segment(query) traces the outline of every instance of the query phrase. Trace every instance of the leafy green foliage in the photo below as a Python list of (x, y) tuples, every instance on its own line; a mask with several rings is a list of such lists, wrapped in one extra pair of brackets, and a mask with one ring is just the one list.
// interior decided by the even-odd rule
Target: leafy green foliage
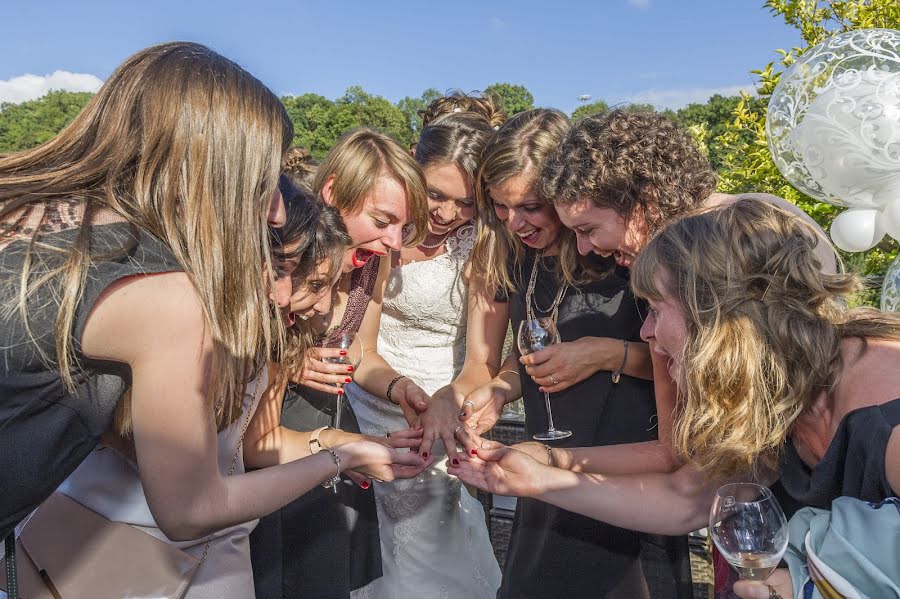
[(533, 95), (524, 86), (507, 83), (494, 83), (484, 89), (484, 95), (494, 97), (499, 104), (501, 108), (509, 117), (521, 112), (535, 108)]
[[(735, 193), (751, 191), (772, 193), (792, 201), (808, 213), (826, 230), (841, 209), (815, 200), (797, 191), (781, 176), (770, 155), (765, 132), (766, 107), (783, 69), (788, 67), (809, 48), (836, 34), (850, 30), (868, 28), (885, 28), (900, 29), (900, 4), (895, 0), (857, 0), (835, 1), (803, 0), (767, 0), (765, 4), (774, 15), (783, 17), (786, 23), (798, 29), (806, 45), (788, 50), (776, 50), (780, 58), (753, 72), (758, 78), (757, 99), (744, 94), (733, 110), (733, 119), (719, 136), (712, 138), (721, 150), (720, 191)], [(887, 268), (898, 252), (898, 243), (888, 238), (865, 254), (843, 255), (847, 266), (866, 276), (875, 284), (879, 284)], [(874, 287), (859, 301), (877, 305), (879, 290)]]
[(573, 121), (579, 121), (587, 117), (606, 112), (610, 110), (608, 103), (602, 100), (598, 100), (587, 104), (583, 104), (574, 110), (571, 116)]
[(0, 153), (12, 152), (31, 148), (49, 140), (73, 120), (91, 98), (92, 94), (87, 92), (51, 91), (42, 98), (17, 104), (5, 103), (0, 104)]

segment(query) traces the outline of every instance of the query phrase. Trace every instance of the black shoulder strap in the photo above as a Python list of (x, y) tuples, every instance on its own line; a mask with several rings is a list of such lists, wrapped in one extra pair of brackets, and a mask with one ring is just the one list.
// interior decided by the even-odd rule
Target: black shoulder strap
[(898, 398), (880, 406), (882, 413), (890, 426), (893, 427), (900, 425), (900, 398)]

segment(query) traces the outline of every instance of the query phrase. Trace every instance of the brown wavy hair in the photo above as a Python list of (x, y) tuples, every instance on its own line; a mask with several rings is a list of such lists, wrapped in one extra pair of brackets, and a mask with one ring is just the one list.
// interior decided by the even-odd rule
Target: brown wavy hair
[(708, 160), (699, 150), (688, 132), (667, 117), (653, 112), (635, 112), (618, 109), (610, 112), (589, 117), (575, 123), (557, 149), (545, 162), (541, 174), (542, 193), (554, 203), (568, 204), (588, 197), (596, 206), (613, 209), (627, 219), (640, 210), (652, 233), (671, 220), (699, 207), (715, 189), (717, 178)]
[(478, 114), (485, 118), (491, 127), (496, 128), (503, 124), (507, 119), (507, 115), (502, 111), (492, 97), (482, 95), (478, 92), (467, 94), (459, 90), (455, 90), (433, 101), (424, 109), (416, 111), (423, 121), (423, 128), (427, 127), (433, 123), (438, 117), (458, 112), (470, 112)]
[[(291, 123), (279, 99), (258, 80), (232, 61), (199, 44), (175, 41), (141, 50), (121, 63), (72, 123), (49, 141), (33, 149), (0, 157), (0, 245), (26, 233), (23, 222), (33, 231), (21, 278), (18, 305), (3, 308), (18, 310), (28, 327), (28, 299), (42, 285), (59, 282), (54, 357), (44, 356), (71, 390), (79, 367), (72, 331), (90, 267), (96, 258), (89, 245), (91, 226), (105, 222), (125, 222), (148, 232), (166, 244), (193, 284), (217, 349), (207, 392), (220, 428), (240, 416), (247, 372), (263, 367), (272, 350), (283, 338), (283, 330), (271, 327), (269, 300), (258, 275), (261, 262), (272, 277), (269, 237), (264, 213), (277, 186), (283, 155), (293, 136)], [(53, 227), (59, 205), (77, 206), (77, 215), (66, 225), (77, 230), (74, 243), (64, 249), (40, 242), (39, 231)], [(59, 268), (38, 271), (36, 249), (58, 256)]]
[(285, 154), (283, 169), (284, 174), (288, 177), (293, 185), (307, 192), (312, 193), (315, 175), (318, 165), (306, 148), (298, 147), (292, 147)]
[(679, 401), (673, 425), (673, 444), (679, 456), (703, 469), (711, 478), (724, 478), (765, 468), (776, 470), (778, 457), (795, 420), (823, 392), (832, 389), (842, 373), (840, 342), (847, 338), (900, 340), (900, 315), (864, 308), (848, 309), (844, 300), (862, 285), (854, 274), (824, 274), (814, 248), (823, 240), (805, 221), (769, 203), (749, 199), (678, 220), (661, 231), (640, 254), (632, 271), (632, 284), (637, 296), (659, 301), (665, 296), (673, 298), (685, 317), (687, 334), (678, 381)]

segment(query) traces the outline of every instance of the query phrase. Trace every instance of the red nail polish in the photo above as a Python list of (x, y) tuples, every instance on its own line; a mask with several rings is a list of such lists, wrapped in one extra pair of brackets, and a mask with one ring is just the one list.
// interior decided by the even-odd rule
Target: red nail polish
[(352, 379), (351, 378), (347, 378), (346, 377), (345, 382), (348, 383), (352, 382)]
[(473, 449), (469, 451), (472, 456), (477, 456), (477, 450)]
[(343, 350), (342, 349), (339, 353), (339, 355), (344, 356), (348, 355), (347, 354), (347, 352)]
[(427, 452), (423, 452), (422, 454), (422, 458), (427, 460), (429, 456), (429, 453)]
[(361, 484), (362, 489), (366, 490), (370, 487), (370, 483), (367, 481), (363, 481)]
[(341, 389), (340, 388), (337, 392), (338, 395), (343, 395), (344, 393), (345, 392)]
[(454, 466), (458, 466), (459, 465), (459, 461), (457, 458), (453, 458), (450, 463)]
[(354, 371), (354, 367), (352, 366), (348, 366), (348, 372), (352, 372)]

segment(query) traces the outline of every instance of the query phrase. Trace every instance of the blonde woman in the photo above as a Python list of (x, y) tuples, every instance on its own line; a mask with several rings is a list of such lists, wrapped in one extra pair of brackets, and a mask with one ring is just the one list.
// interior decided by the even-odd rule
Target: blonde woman
[[(475, 241), (475, 208), (474, 177), (480, 155), (493, 132), (490, 118), (496, 110), (487, 102), (486, 113), (452, 112), (435, 119), (422, 131), (414, 156), (422, 167), (428, 187), (429, 220), (427, 234), (420, 244), (393, 253), (376, 339), (364, 339), (366, 351), (358, 377), (344, 389), (364, 433), (381, 436), (417, 423), (425, 427), (420, 453), (424, 459), (438, 453), (437, 463), (418, 477), (399, 484), (375, 484), (384, 576), (369, 587), (370, 596), (396, 599), (429, 596), (494, 598), (501, 574), (493, 554), (481, 505), (455, 478), (446, 476), (444, 454), (457, 455), (452, 430), (459, 425), (456, 389), (487, 380), (496, 372), (496, 365), (462, 372), (467, 352), (484, 356), (491, 347), (502, 345), (505, 323), (472, 316), (490, 310), (491, 298), (472, 277), (469, 259)], [(442, 431), (451, 443), (448, 449), (438, 442)], [(447, 553), (447, 548), (463, 546), (465, 551)], [(378, 369), (379, 377), (367, 376)]]
[[(641, 332), (664, 360), (678, 387), (678, 407), (673, 425), (673, 446), (684, 465), (673, 473), (617, 475), (610, 448), (554, 449), (551, 456), (537, 447), (475, 449), (479, 458), (450, 469), (465, 481), (497, 493), (531, 497), (611, 523), (649, 532), (680, 534), (706, 526), (716, 487), (730, 480), (750, 478), (767, 485), (780, 480), (788, 494), (802, 504), (827, 509), (840, 495), (875, 502), (897, 495), (900, 484), (900, 318), (896, 314), (846, 307), (846, 297), (861, 285), (854, 275), (822, 273), (818, 232), (791, 214), (759, 200), (745, 200), (674, 222), (660, 232), (641, 253), (632, 275), (636, 293), (648, 299), (652, 311)], [(791, 598), (795, 591), (783, 572), (776, 572), (762, 591)], [(756, 596), (745, 585), (744, 596)]]
[[(647, 346), (637, 337), (642, 322), (626, 279), (615, 272), (613, 262), (596, 256), (578, 257), (571, 234), (562, 225), (552, 205), (539, 192), (540, 167), (564, 136), (571, 123), (558, 111), (539, 109), (518, 114), (503, 125), (485, 152), (479, 170), (476, 192), (481, 213), (479, 237), (473, 256), (474, 269), (505, 301), (514, 332), (527, 317), (550, 317), (556, 319), (563, 342), (522, 358), (513, 350), (496, 378), (469, 394), (464, 423), (480, 435), (495, 424), (504, 404), (523, 397), (526, 416), (526, 431), (529, 436), (547, 430), (548, 422), (543, 392), (552, 391), (555, 425), (573, 431), (571, 438), (553, 442), (553, 447), (645, 441), (652, 438), (653, 399)], [(650, 595), (641, 565), (642, 536), (527, 498), (518, 503), (499, 597), (595, 596), (600, 597), (641, 597)], [(551, 360), (566, 364), (544, 377), (544, 363)]]
[[(218, 466), (217, 435), (242, 414), (244, 385), (261, 369), (283, 332), (271, 325), (266, 280), (273, 280), (266, 222), (284, 223), (284, 207), (276, 186), (291, 126), (276, 96), (236, 64), (200, 45), (174, 42), (142, 50), (120, 65), (73, 123), (41, 147), (0, 158), (0, 399), (3, 421), (0, 450), (6, 458), (0, 500), (0, 535), (4, 536), (70, 474), (110, 428), (113, 413), (130, 380), (134, 450), (149, 508), (161, 531), (172, 540), (189, 540), (262, 516), (342, 471), (365, 462), (421, 461), (373, 443), (362, 442), (250, 474), (223, 475)], [(263, 280), (246, 274), (259, 272), (261, 262), (267, 264)]]
[[(386, 135), (364, 128), (348, 132), (334, 145), (316, 171), (312, 189), (328, 204), (338, 210), (352, 241), (343, 258), (332, 305), (325, 314), (312, 316), (309, 322), (321, 341), (337, 333), (359, 333), (349, 355), (358, 358), (364, 348), (373, 347), (380, 320), (380, 308), (391, 261), (384, 257), (422, 239), (427, 225), (426, 183), (417, 162), (395, 141)], [(334, 489), (317, 489), (262, 520), (250, 538), (257, 596), (262, 597), (346, 597), (382, 575), (377, 515), (370, 480), (356, 477), (355, 481), (339, 483)], [(338, 397), (354, 378), (367, 377), (374, 385), (386, 388), (390, 379), (363, 360), (357, 367), (328, 360), (339, 357), (341, 349), (314, 347), (300, 366), (292, 374), (283, 398), (281, 425), (294, 431), (315, 431), (316, 445), (330, 450), (345, 431), (359, 433), (359, 425), (347, 401), (342, 401), (341, 431), (331, 430)]]

